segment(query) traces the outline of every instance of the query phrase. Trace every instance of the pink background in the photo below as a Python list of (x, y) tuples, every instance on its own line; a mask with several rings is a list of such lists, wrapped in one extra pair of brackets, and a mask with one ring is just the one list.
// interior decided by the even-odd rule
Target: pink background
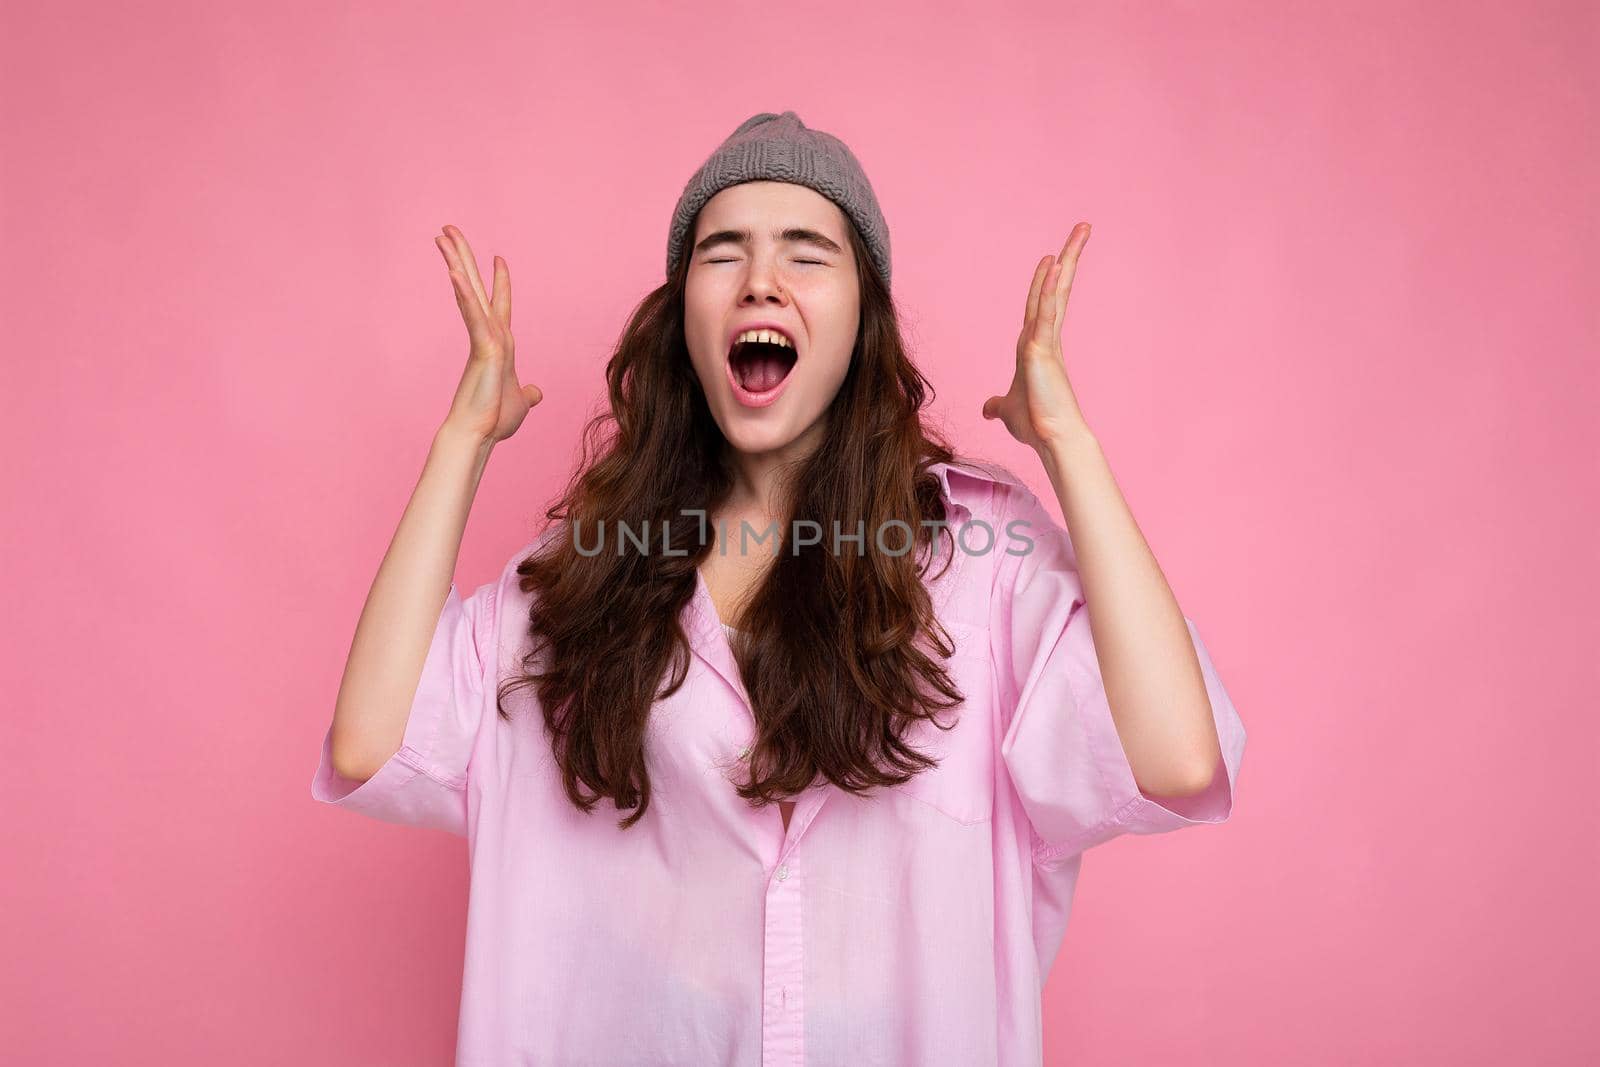
[(447, 1063), (454, 1047), (467, 881), (461, 840), (357, 819), (314, 804), (308, 788), (360, 605), (459, 376), (466, 339), (432, 235), (448, 221), (513, 269), (519, 366), (547, 395), (484, 478), (457, 578), (476, 587), (522, 544), (570, 465), (610, 347), (635, 301), (661, 280), (669, 212), (693, 168), (746, 116), (788, 108), (852, 144), (872, 177), (893, 232), (897, 300), (958, 444), (1020, 467), (1047, 493), (1037, 461), (978, 410), (1005, 383), (1032, 266), (1082, 218), (1095, 225), (1067, 315), (1068, 372), (1185, 611), (1199, 622), (1251, 734), (1235, 817), (1227, 827), (1116, 841), (1088, 857), (1072, 925), (1044, 998), (1050, 1064), (1580, 1063), (1600, 1055), (1592, 998), (1597, 977), (1596, 656), (1597, 153), (1596, 8), (1589, 4), (1016, 4), (978, 14), (911, 4), (814, 3), (772, 10), (740, 5), (161, 5), (10, 5), (1, 28), (6, 536), (5, 878), (0, 879), (0, 1044), (9, 1063)]

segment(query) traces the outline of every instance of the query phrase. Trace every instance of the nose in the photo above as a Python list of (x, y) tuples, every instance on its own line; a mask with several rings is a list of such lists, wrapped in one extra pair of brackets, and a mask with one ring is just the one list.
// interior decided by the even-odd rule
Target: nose
[(757, 302), (772, 301), (781, 304), (787, 301), (775, 264), (763, 258), (753, 258), (750, 270), (746, 277), (744, 292), (741, 295), (741, 303), (752, 297)]

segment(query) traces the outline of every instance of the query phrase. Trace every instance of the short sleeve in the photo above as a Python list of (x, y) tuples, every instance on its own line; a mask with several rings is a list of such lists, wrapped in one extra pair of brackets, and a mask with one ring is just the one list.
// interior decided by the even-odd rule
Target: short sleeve
[(320, 763), (311, 787), (313, 798), (384, 821), (440, 829), (465, 837), (467, 832), (466, 772), (488, 696), (485, 679), (493, 668), (491, 643), (497, 585), (489, 582), (463, 601), (453, 583), (438, 619), (407, 722), (401, 747), (369, 780), (360, 783), (340, 777), (331, 766), (331, 724), (323, 739)]
[[(1000, 489), (998, 545), (1022, 550), (1026, 545), (1012, 536), (1032, 538), (1031, 551), (1003, 557), (997, 569), (991, 622), (992, 650), (1002, 691), (1003, 723), (1002, 760), (1033, 829), (1035, 862), (1050, 867), (1126, 832), (1148, 834), (1225, 821), (1231, 813), (1234, 789), (1247, 735), (1193, 621), (1184, 617), (1200, 664), (1222, 753), (1208, 789), (1191, 797), (1153, 799), (1138, 788), (1110, 712), (1089, 623), (1089, 614), (1068, 532), (1045, 511), (1034, 494), (1020, 485)], [(1019, 518), (1029, 525), (1009, 526)]]

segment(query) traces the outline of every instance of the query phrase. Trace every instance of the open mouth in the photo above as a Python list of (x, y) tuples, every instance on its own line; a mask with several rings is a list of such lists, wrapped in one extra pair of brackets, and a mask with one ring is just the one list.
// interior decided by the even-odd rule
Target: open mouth
[(736, 387), (754, 399), (774, 392), (785, 380), (797, 361), (797, 353), (793, 347), (782, 343), (756, 340), (735, 342), (729, 353), (728, 362), (731, 377)]

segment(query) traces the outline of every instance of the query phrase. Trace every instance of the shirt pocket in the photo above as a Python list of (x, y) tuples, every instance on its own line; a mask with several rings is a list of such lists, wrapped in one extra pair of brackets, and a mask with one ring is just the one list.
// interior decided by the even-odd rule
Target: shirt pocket
[(904, 733), (905, 744), (939, 761), (938, 765), (919, 772), (907, 782), (893, 788), (963, 824), (987, 822), (992, 818), (995, 786), (995, 729), (992, 666), (987, 658), (961, 652), (944, 661), (946, 672), (965, 697), (964, 703), (937, 713), (938, 722), (952, 726), (945, 730), (927, 720), (915, 721)]

